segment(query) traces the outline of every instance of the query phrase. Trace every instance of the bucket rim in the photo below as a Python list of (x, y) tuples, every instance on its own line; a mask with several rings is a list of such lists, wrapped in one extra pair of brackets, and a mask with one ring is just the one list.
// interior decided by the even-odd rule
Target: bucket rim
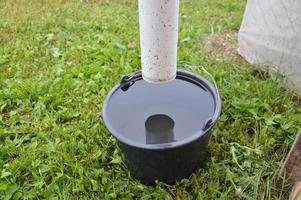
[[(180, 77), (180, 76), (185, 77), (188, 79), (192, 79), (208, 89), (213, 97), (215, 102), (215, 109), (214, 116), (219, 116), (212, 121), (211, 121), (209, 126), (204, 130), (200, 125), (200, 130), (196, 132), (192, 135), (182, 140), (174, 142), (169, 143), (155, 144), (145, 144), (137, 142), (126, 137), (118, 131), (114, 129), (109, 120), (107, 108), (111, 97), (117, 90), (121, 89), (122, 85), (123, 84), (119, 83), (112, 88), (106, 97), (103, 104), (102, 111), (102, 115), (104, 124), (112, 136), (116, 138), (118, 142), (121, 142), (130, 146), (143, 149), (155, 150), (175, 148), (189, 144), (197, 140), (206, 134), (210, 132), (210, 131), (215, 125), (221, 113), (222, 109), (221, 99), (219, 92), (215, 86), (211, 84), (208, 80), (196, 74), (189, 71), (183, 70), (178, 69), (176, 79)], [(142, 80), (142, 75), (140, 71), (133, 74), (138, 80)]]

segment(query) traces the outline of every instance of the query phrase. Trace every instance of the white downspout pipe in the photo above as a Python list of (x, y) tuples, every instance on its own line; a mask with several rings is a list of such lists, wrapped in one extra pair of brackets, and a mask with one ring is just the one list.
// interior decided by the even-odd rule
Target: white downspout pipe
[(177, 54), (178, 28), (179, 0), (139, 0), (139, 12), (140, 34), (141, 55), (142, 67), (142, 76), (144, 80), (153, 83), (164, 83), (172, 80), (176, 78)]

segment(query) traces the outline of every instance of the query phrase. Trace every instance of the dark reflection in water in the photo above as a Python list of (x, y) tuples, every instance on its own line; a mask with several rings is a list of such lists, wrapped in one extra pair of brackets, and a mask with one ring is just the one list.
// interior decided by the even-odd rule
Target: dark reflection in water
[(115, 131), (129, 140), (142, 144), (161, 144), (172, 143), (176, 141), (180, 141), (190, 137), (200, 131), (208, 119), (214, 115), (215, 103), (210, 92), (199, 86), (187, 81), (178, 79), (164, 84), (154, 84), (148, 83), (143, 80), (137, 81), (127, 91), (118, 90), (111, 96), (110, 101), (107, 107), (108, 119)]
[(174, 134), (173, 129), (175, 124), (173, 119), (166, 115), (162, 114), (156, 114), (158, 115), (153, 115), (148, 118), (145, 123), (146, 145), (147, 144), (160, 144), (174, 142)]

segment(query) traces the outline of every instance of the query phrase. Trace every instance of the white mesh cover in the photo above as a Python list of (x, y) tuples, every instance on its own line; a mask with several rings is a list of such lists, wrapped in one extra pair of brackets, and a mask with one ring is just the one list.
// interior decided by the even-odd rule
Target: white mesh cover
[(253, 64), (264, 64), (268, 66), (270, 71), (274, 71), (276, 70), (282, 73), (286, 78), (288, 85), (297, 89), (301, 92), (301, 0), (248, 0), (242, 24), (238, 35), (239, 45), (238, 52), (249, 62)]

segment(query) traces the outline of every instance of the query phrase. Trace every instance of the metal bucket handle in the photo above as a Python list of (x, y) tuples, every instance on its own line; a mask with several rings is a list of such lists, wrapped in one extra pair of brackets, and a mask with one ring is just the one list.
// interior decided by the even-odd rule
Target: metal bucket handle
[[(192, 69), (195, 68), (203, 70), (211, 79), (213, 83), (214, 87), (215, 99), (216, 102), (220, 102), (220, 97), (218, 88), (215, 79), (212, 74), (205, 69), (206, 68), (200, 65), (193, 65), (187, 64), (183, 64), (178, 66), (183, 67), (184, 67)], [(213, 116), (209, 118), (202, 129), (204, 131), (208, 129), (210, 127), (216, 122), (220, 115), (220, 112), (217, 110), (215, 110), (215, 112)]]
[[(123, 77), (120, 82), (121, 89), (124, 91), (128, 90), (135, 82), (142, 79), (142, 76), (140, 71), (138, 71), (129, 76), (123, 76)], [(211, 78), (214, 85), (214, 92), (215, 100), (216, 102), (220, 102), (220, 97), (219, 92), (216, 81), (215, 80), (211, 73), (208, 72), (203, 66), (199, 66), (193, 65), (184, 64), (182, 65), (178, 65), (182, 67), (193, 68), (197, 68), (202, 70)], [(202, 130), (205, 131), (209, 128), (214, 125), (215, 121), (216, 122), (220, 115), (220, 113), (218, 109), (216, 109), (214, 115), (208, 119), (207, 120), (207, 121), (203, 127)]]

